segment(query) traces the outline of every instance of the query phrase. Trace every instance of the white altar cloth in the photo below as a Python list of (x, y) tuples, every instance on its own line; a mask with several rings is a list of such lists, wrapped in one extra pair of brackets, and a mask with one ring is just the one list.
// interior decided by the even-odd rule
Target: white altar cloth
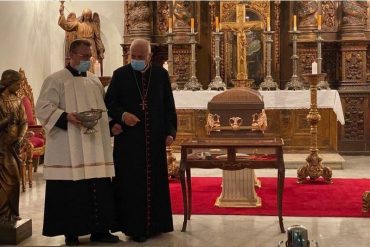
[[(265, 109), (310, 109), (310, 90), (279, 90), (277, 91), (259, 91), (263, 97)], [(207, 109), (208, 102), (216, 95), (224, 91), (211, 91), (207, 90), (199, 91), (190, 91), (178, 90), (173, 92), (175, 100), (176, 109)], [(339, 94), (337, 90), (317, 90), (317, 100), (318, 108), (332, 108), (336, 115), (339, 122), (343, 125), (345, 123), (342, 106)]]

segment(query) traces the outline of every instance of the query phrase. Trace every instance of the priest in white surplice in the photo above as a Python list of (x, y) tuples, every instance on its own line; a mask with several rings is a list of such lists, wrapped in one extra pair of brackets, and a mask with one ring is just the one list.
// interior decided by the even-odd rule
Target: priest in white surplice
[(85, 129), (81, 126), (81, 122), (76, 118), (76, 113), (93, 109), (106, 109), (104, 102), (104, 89), (98, 78), (88, 71), (92, 54), (91, 45), (88, 40), (75, 40), (70, 47), (70, 64), (65, 68), (47, 77), (44, 82), (36, 106), (36, 115), (44, 127), (46, 134), (46, 150), (44, 160), (44, 176), (46, 180), (45, 205), (44, 216), (43, 235), (50, 236), (65, 235), (66, 245), (75, 245), (79, 243), (78, 236), (91, 234), (90, 241), (107, 242), (115, 242), (119, 241), (118, 237), (108, 233), (115, 221), (113, 195), (111, 185), (111, 179), (114, 175), (108, 116), (105, 111), (95, 128), (97, 132), (93, 134), (84, 134)]

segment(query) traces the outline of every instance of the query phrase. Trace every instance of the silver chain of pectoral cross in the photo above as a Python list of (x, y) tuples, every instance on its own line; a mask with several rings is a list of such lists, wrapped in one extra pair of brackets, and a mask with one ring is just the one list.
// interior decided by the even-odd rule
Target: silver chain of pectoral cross
[[(148, 93), (151, 80), (152, 68), (153, 67), (150, 67), (150, 71), (148, 81), (146, 91), (144, 87), (144, 83), (142, 83), (143, 91), (143, 93), (141, 90), (136, 77), (135, 71), (133, 69), (133, 73), (136, 84), (141, 98), (142, 103), (140, 104), (142, 107), (143, 112), (146, 109), (147, 105), (146, 101)], [(144, 73), (142, 73), (142, 80), (143, 82), (144, 74)]]

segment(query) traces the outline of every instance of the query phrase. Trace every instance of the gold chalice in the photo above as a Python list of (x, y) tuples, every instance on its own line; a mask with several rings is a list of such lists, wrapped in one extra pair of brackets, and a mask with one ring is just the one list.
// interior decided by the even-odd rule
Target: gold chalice
[(94, 127), (98, 122), (98, 121), (102, 116), (102, 112), (106, 111), (107, 110), (97, 109), (92, 109), (88, 111), (78, 112), (77, 115), (77, 119), (82, 122), (82, 124), (86, 129), (84, 133), (85, 134), (92, 134), (97, 132), (97, 131)]

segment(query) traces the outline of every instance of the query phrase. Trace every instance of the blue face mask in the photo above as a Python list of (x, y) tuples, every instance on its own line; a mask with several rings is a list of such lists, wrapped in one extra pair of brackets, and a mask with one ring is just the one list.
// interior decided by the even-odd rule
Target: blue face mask
[(81, 64), (77, 65), (76, 69), (81, 73), (81, 72), (85, 72), (89, 70), (91, 62), (89, 61), (91, 60), (87, 60), (85, 61), (80, 61), (80, 63)]
[(144, 69), (146, 65), (145, 64), (145, 60), (139, 60), (131, 59), (131, 65), (134, 70), (139, 71), (145, 70)]

